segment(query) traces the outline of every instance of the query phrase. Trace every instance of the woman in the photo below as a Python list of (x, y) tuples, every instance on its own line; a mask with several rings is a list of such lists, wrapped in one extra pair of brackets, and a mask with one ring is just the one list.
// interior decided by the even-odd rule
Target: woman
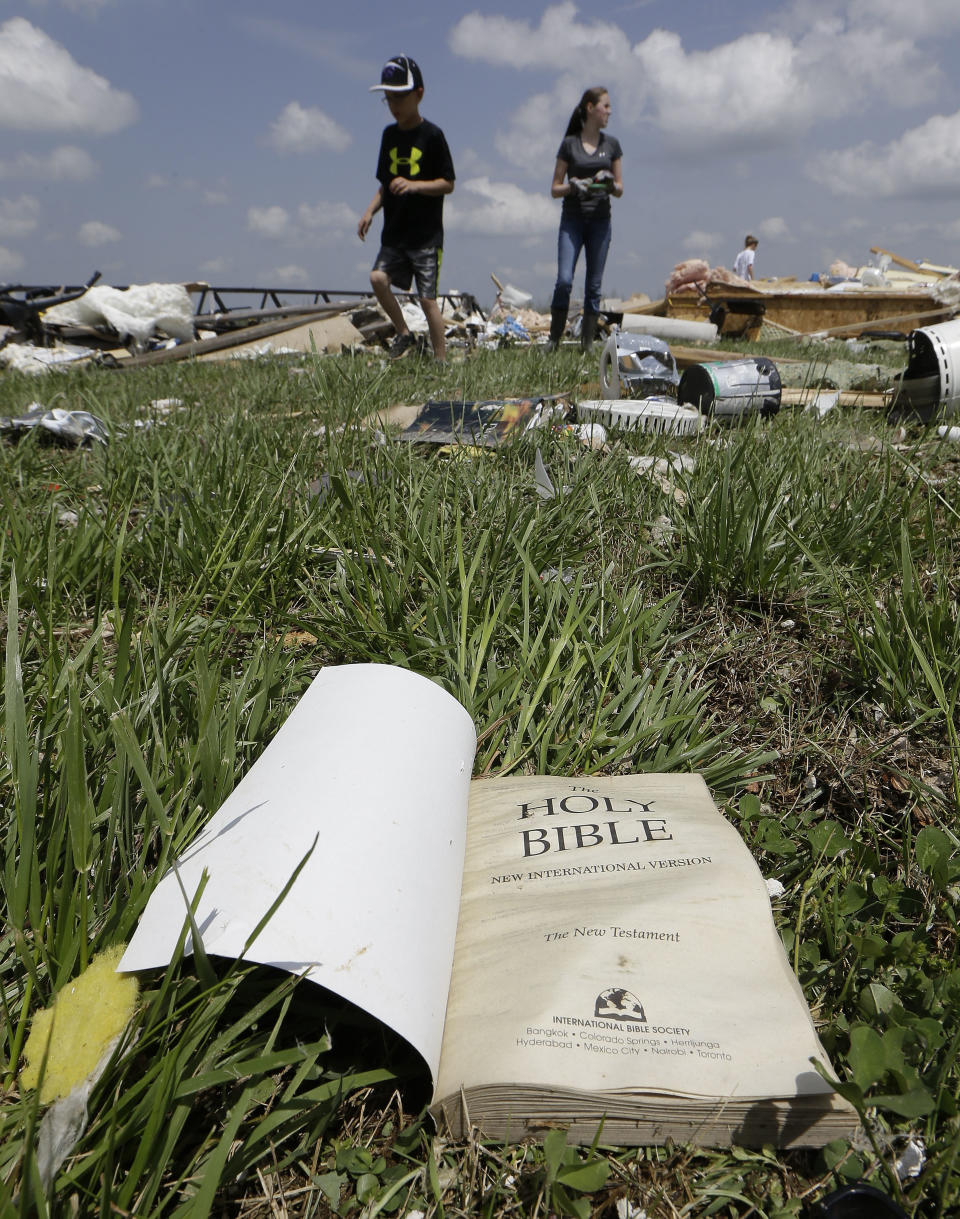
[(574, 273), (581, 248), (586, 250), (586, 272), (581, 347), (589, 351), (596, 331), (602, 276), (611, 235), (610, 196), (622, 197), (621, 146), (617, 138), (604, 134), (612, 110), (606, 88), (596, 87), (585, 91), (570, 120), (558, 153), (551, 190), (552, 197), (563, 199), (558, 245), (558, 274), (551, 307), (550, 349), (556, 349), (565, 328)]

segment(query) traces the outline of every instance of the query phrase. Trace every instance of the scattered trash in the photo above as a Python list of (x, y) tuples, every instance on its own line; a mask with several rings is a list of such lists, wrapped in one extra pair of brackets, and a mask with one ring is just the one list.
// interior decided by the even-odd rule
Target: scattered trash
[(820, 391), (804, 405), (804, 410), (816, 414), (820, 419), (826, 416), (838, 403), (840, 396), (840, 390)]
[(651, 470), (663, 474), (682, 471), (691, 472), (695, 469), (695, 459), (688, 455), (671, 453), (666, 457), (657, 457), (653, 455), (637, 455), (628, 457), (629, 463), (637, 472)]
[(473, 402), (461, 401), (428, 401), (418, 413), (417, 418), (399, 434), (399, 439), (407, 442), (446, 445), (470, 444), (487, 448), (497, 447), (510, 437), (518, 435), (539, 422), (538, 408), (542, 407), (543, 399), (504, 399)]
[(696, 434), (705, 426), (705, 418), (697, 409), (678, 405), (674, 399), (653, 397), (641, 400), (595, 400), (578, 402), (575, 407), (578, 417), (588, 420), (594, 420), (611, 430), (634, 430), (646, 432), (682, 434)]
[(664, 514), (659, 514), (646, 532), (647, 539), (655, 546), (669, 546), (678, 533), (670, 517)]
[[(343, 497), (346, 493), (346, 486), (351, 483), (355, 484), (368, 481), (364, 472), (353, 469), (346, 469), (340, 474), (332, 475), (328, 472), (322, 473), (318, 478), (310, 480), (308, 484), (308, 498), (315, 499), (318, 503), (322, 503), (332, 490), (336, 491), (338, 496)], [(372, 474), (369, 479), (372, 485), (376, 485), (376, 479)]]
[(623, 333), (615, 326), (601, 351), (600, 376), (604, 399), (613, 400), (624, 398), (647, 398), (653, 396), (675, 397), (680, 379), (675, 359), (666, 342), (649, 334), (636, 335)]
[(509, 284), (503, 285), (495, 275), (491, 274), (491, 278), (497, 288), (496, 306), (504, 305), (508, 308), (518, 309), (525, 308), (531, 305), (533, 300), (533, 295)]
[(41, 1104), (55, 1102), (43, 1118), (38, 1134), (37, 1167), (45, 1189), (86, 1128), (88, 1096), (105, 1069), (134, 1012), (138, 991), (137, 978), (115, 972), (125, 946), (121, 945), (96, 955), (86, 970), (60, 990), (51, 1006), (36, 1013), (24, 1049), (26, 1064), (19, 1077), (23, 1088), (40, 1088)]
[(574, 580), (574, 573), (568, 570), (562, 572), (554, 567), (549, 567), (540, 572), (539, 575), (541, 582), (546, 583), (559, 579), (564, 583), (570, 585)]
[(581, 442), (593, 449), (603, 449), (607, 443), (607, 431), (603, 425), (595, 422), (587, 423), (572, 424), (569, 429)]
[(673, 497), (681, 507), (687, 502), (687, 493), (674, 485), (669, 476), (673, 473), (690, 470), (694, 465), (693, 459), (672, 454), (667, 458), (659, 458), (651, 455), (629, 456), (628, 461), (632, 468), (639, 473), (649, 474), (664, 493)]
[(643, 1208), (632, 1203), (627, 1198), (621, 1198), (617, 1200), (615, 1209), (616, 1211), (617, 1219), (647, 1219), (647, 1213)]
[(100, 279), (100, 272), (96, 271), (85, 285), (70, 289), (59, 289), (6, 285), (0, 288), (0, 322), (11, 327), (33, 343), (42, 344), (45, 338), (44, 328), (41, 319), (42, 313), (50, 308), (79, 298)]
[(769, 897), (773, 900), (782, 897), (786, 891), (784, 886), (780, 881), (775, 878), (766, 878), (765, 883)]
[(87, 360), (97, 354), (92, 348), (68, 344), (58, 343), (51, 347), (43, 347), (9, 342), (0, 349), (0, 362), (13, 371), (31, 375), (39, 375), (54, 369), (59, 369), (82, 360)]
[(756, 413), (766, 416), (774, 414), (780, 409), (781, 379), (775, 364), (766, 357), (753, 357), (732, 362), (693, 365), (684, 372), (680, 379), (677, 396), (678, 403), (696, 405), (701, 411), (719, 417), (733, 417)]
[(960, 441), (960, 427), (956, 426), (938, 426), (937, 431), (938, 437), (952, 442), (956, 442)]
[(894, 1166), (898, 1179), (902, 1181), (919, 1177), (926, 1163), (926, 1152), (924, 1142), (919, 1138), (915, 1137), (908, 1140), (903, 1150), (896, 1160)]
[(538, 448), (535, 455), (535, 484), (538, 495), (545, 499), (557, 498), (557, 491), (545, 467), (540, 450)]
[(57, 524), (60, 526), (74, 528), (78, 526), (79, 522), (79, 514), (71, 510), (64, 510), (57, 516)]
[(926, 423), (937, 417), (949, 417), (960, 411), (960, 319), (911, 331), (909, 338), (907, 369), (895, 379), (896, 391), (891, 411), (898, 416), (909, 416)]
[(60, 408), (48, 409), (37, 403), (33, 403), (25, 415), (17, 417), (0, 417), (0, 434), (9, 434), (16, 440), (26, 431), (40, 429), (45, 439), (48, 435), (73, 446), (82, 445), (94, 440), (105, 444), (110, 436), (106, 426), (100, 419), (86, 411), (71, 411)]
[(530, 332), (511, 313), (502, 322), (488, 321), (483, 335), (487, 340), (494, 339), (507, 341), (512, 340), (527, 343), (531, 341)]
[(103, 285), (90, 287), (83, 295), (47, 309), (42, 320), (48, 325), (105, 328), (117, 335), (121, 341), (132, 340), (139, 350), (145, 347), (148, 340), (157, 334), (180, 340), (189, 340), (194, 338), (193, 305), (189, 294), (182, 284), (153, 283), (145, 285), (133, 285), (123, 290)]

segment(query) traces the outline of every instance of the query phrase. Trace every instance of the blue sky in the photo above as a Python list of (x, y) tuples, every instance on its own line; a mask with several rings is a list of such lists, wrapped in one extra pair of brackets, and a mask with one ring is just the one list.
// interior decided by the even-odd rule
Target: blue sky
[(427, 82), (422, 113), (444, 127), (457, 169), (457, 190), (448, 200), (442, 288), (472, 291), (489, 304), (492, 272), (546, 301), (552, 288), (559, 203), (548, 198), (554, 155), (570, 111), (583, 89), (602, 82), (609, 89), (614, 110), (609, 129), (623, 144), (625, 195), (614, 203), (614, 236), (603, 288), (608, 294), (659, 293), (674, 262), (693, 255), (730, 266), (747, 229), (760, 236), (757, 273), (808, 277), (838, 257), (863, 264), (873, 244), (918, 259), (960, 264), (960, 9), (958, 0), (634, 0), (600, 7), (526, 0), (481, 5), (440, 0), (322, 2), (242, 0), (0, 0), (0, 282), (77, 283), (97, 269), (113, 284), (202, 279), (218, 285), (364, 289), (379, 239), (379, 217), (365, 244), (356, 237), (356, 221), (373, 194), (376, 154), (387, 111), (370, 91), (384, 60), (401, 51), (417, 57)]

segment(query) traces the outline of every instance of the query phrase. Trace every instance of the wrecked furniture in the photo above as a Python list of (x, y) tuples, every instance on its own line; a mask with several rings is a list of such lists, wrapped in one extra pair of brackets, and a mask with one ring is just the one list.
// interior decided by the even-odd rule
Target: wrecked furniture
[(691, 404), (702, 412), (719, 418), (739, 416), (752, 413), (768, 416), (777, 413), (781, 403), (781, 378), (775, 364), (767, 357), (754, 357), (730, 362), (693, 365), (683, 373), (678, 387), (677, 400), (680, 405)]
[(50, 288), (7, 285), (0, 286), (0, 323), (11, 327), (32, 343), (43, 345), (47, 336), (41, 316), (48, 309), (74, 300), (80, 297), (100, 279), (100, 272), (96, 271), (85, 285), (75, 288)]
[(960, 319), (911, 331), (908, 341), (908, 365), (906, 370), (895, 378), (895, 393), (891, 410), (893, 415), (900, 417), (907, 416), (924, 423), (940, 418), (950, 417), (960, 412)]

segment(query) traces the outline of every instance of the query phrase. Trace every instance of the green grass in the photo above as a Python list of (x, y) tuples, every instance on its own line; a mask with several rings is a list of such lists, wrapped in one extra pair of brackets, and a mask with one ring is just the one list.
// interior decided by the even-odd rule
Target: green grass
[[(958, 693), (957, 457), (923, 431), (895, 449), (880, 413), (838, 409), (819, 422), (799, 410), (686, 439), (625, 435), (599, 454), (556, 432), (463, 460), (379, 439), (360, 420), (397, 402), (557, 393), (597, 379), (595, 364), (568, 350), (484, 352), (442, 370), (411, 360), (393, 367), (372, 356), (277, 361), (2, 379), (0, 414), (20, 414), (33, 399), (97, 413), (112, 429), (109, 446), (69, 451), (26, 438), (0, 445), (0, 613), (5, 631), (0, 737), (3, 1083), (0, 1111), (0, 1213), (136, 1215), (523, 1214), (611, 1215), (619, 1198), (659, 1215), (788, 1216), (843, 1182), (863, 1175), (898, 1197), (910, 1216), (949, 1216), (960, 1209), (957, 912), (960, 903)], [(700, 769), (768, 875), (787, 886), (774, 908), (782, 939), (846, 1092), (867, 1118), (868, 1139), (817, 1154), (683, 1148), (565, 1150), (558, 1136), (517, 1148), (435, 1140), (422, 1122), (423, 1080), (405, 1046), (305, 984), (244, 965), (179, 955), (167, 971), (146, 975), (137, 1018), (92, 1094), (87, 1129), (46, 1190), (36, 1173), (37, 1097), (17, 1084), (28, 1021), (103, 948), (129, 939), (154, 884), (258, 756), (323, 663), (397, 663), (434, 677), (466, 705), (478, 728), (477, 773)], [(929, 1157), (921, 1178), (899, 1183), (892, 1166), (908, 1135), (922, 1137)], [(631, 469), (626, 454), (692, 456), (694, 469), (656, 476)], [(561, 495), (541, 500), (533, 476), (536, 447)], [(794, 344), (779, 354), (807, 354), (812, 382), (824, 358)], [(183, 404), (165, 415), (148, 404), (169, 397)]]

